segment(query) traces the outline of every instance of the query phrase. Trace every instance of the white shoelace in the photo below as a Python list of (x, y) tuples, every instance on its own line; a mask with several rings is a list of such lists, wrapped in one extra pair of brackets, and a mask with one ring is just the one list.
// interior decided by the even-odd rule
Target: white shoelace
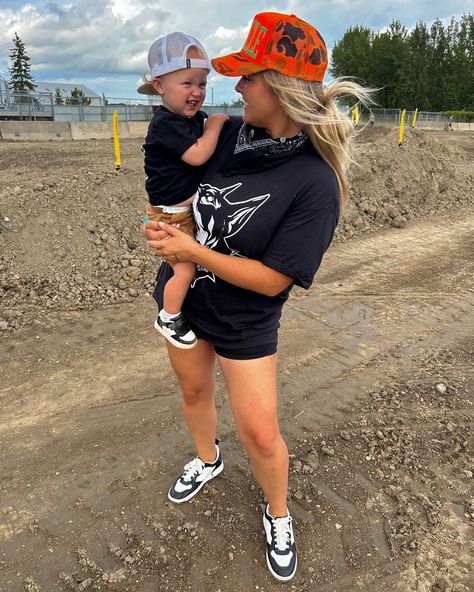
[(184, 466), (184, 472), (181, 479), (185, 482), (189, 482), (204, 469), (204, 463), (197, 457), (191, 461)]
[(273, 519), (273, 523), (275, 530), (276, 548), (280, 551), (286, 551), (290, 547), (291, 541), (291, 530), (290, 526), (292, 521), (291, 515), (286, 517), (284, 517)]

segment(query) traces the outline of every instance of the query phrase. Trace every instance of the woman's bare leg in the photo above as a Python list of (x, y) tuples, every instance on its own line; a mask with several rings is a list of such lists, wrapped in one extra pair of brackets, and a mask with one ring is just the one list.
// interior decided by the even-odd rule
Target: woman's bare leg
[(254, 475), (262, 488), (269, 504), (269, 511), (273, 517), (285, 516), (287, 512), (288, 472), (288, 451), (279, 429), (277, 412), (276, 355), (252, 360), (234, 360), (217, 356), (229, 391), (232, 409), (240, 439), (248, 451)]
[(215, 356), (213, 347), (208, 343), (202, 340), (198, 340), (197, 344), (193, 349), (185, 350), (179, 349), (166, 342), (171, 363), (180, 383), (182, 394), (182, 404), (185, 420), (194, 442), (199, 458), (205, 462), (211, 462), (215, 460), (216, 453), (215, 444), (217, 421), (217, 416), (214, 399), (215, 375), (214, 376)]

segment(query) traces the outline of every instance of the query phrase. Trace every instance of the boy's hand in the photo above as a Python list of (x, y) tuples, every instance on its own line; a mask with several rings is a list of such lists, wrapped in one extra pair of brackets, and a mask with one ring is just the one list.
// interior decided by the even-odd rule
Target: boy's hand
[(206, 121), (205, 125), (205, 129), (214, 129), (220, 131), (222, 128), (225, 122), (229, 120), (229, 116), (221, 113), (217, 113), (209, 116)]

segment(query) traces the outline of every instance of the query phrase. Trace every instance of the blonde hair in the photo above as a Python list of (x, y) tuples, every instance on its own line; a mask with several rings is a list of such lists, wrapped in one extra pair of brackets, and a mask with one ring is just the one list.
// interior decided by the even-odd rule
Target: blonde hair
[(206, 59), (207, 57), (206, 55), (201, 48), (195, 45), (190, 45), (186, 53), (186, 57), (190, 59)]
[(340, 111), (335, 101), (336, 97), (351, 95), (364, 104), (369, 104), (373, 102), (371, 98), (372, 89), (366, 89), (352, 81), (344, 78), (333, 80), (326, 86), (320, 81), (309, 81), (287, 76), (273, 70), (267, 70), (262, 73), (266, 81), (272, 89), (284, 111), (297, 126), (306, 131), (314, 147), (327, 164), (332, 168), (336, 175), (342, 202), (346, 200), (348, 193), (348, 181), (347, 176), (349, 164), (353, 162), (351, 137), (354, 131), (350, 116)]

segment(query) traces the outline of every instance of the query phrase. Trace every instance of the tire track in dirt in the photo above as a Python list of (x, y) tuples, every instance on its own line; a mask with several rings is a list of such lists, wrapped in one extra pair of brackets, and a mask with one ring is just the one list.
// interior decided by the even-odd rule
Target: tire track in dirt
[[(223, 386), (219, 379), (217, 397), (226, 467), (223, 478), (211, 482), (196, 500), (179, 508), (166, 501), (167, 487), (193, 450), (181, 422), (174, 384), (160, 343), (152, 333), (147, 302), (87, 314), (88, 324), (59, 319), (38, 342), (33, 332), (15, 337), (3, 368), (9, 383), (1, 398), (5, 412), (0, 444), (4, 452), (0, 485), (0, 590), (7, 592), (79, 592), (85, 591), (126, 592), (270, 590), (322, 590), (327, 592), (416, 590), (414, 581), (428, 589), (442, 585), (438, 570), (447, 569), (446, 584), (459, 591), (466, 589), (465, 529), (474, 513), (470, 498), (468, 434), (473, 385), (472, 369), (473, 283), (466, 239), (473, 218), (463, 218), (441, 228), (432, 221), (337, 246), (328, 255), (317, 284), (308, 294), (299, 293), (289, 301), (283, 322), (280, 347), (281, 423), (291, 452), (290, 501), (296, 524), (301, 561), (297, 579), (288, 586), (275, 583), (266, 572), (260, 508), (262, 501), (236, 437)], [(65, 373), (59, 382), (56, 359)], [(437, 390), (438, 383), (446, 386), (444, 394)], [(387, 269), (404, 269), (401, 275)], [(430, 544), (437, 557), (429, 556)]]

